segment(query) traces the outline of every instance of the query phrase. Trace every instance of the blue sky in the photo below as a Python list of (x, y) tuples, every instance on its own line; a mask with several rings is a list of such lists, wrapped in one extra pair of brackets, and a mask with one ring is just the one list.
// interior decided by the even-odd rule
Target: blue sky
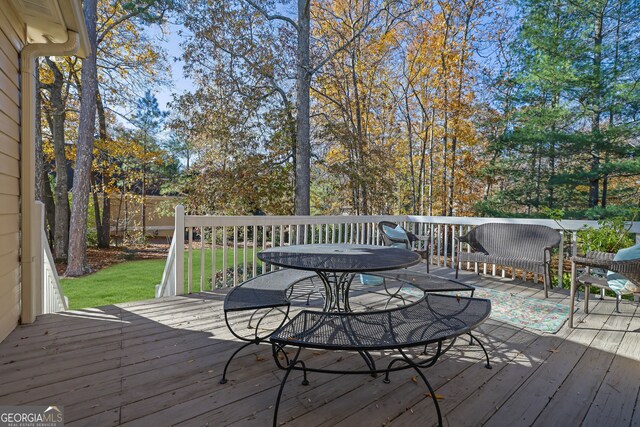
[[(169, 34), (164, 36), (164, 43), (161, 41), (167, 52), (169, 64), (171, 68), (171, 73), (170, 77), (172, 82), (172, 87), (163, 88), (155, 93), (159, 104), (160, 108), (164, 110), (169, 110), (167, 103), (171, 101), (173, 93), (180, 94), (193, 89), (193, 85), (191, 81), (185, 77), (183, 72), (182, 51), (179, 43), (183, 40), (178, 33), (180, 30), (184, 31), (184, 27), (171, 22), (168, 26)], [(156, 28), (149, 28), (150, 32), (160, 38), (160, 31)]]

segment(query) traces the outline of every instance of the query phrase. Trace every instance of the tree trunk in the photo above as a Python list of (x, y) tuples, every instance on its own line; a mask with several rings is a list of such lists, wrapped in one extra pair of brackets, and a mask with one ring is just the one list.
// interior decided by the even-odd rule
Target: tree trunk
[[(35, 137), (36, 141), (35, 154), (36, 185), (35, 194), (35, 199), (44, 203), (45, 209), (45, 230), (49, 245), (53, 246), (53, 231), (55, 227), (55, 207), (50, 182), (49, 184), (48, 169), (49, 165), (46, 163), (43, 150), (43, 146), (41, 126), (42, 122), (42, 98), (39, 78), (36, 82), (37, 86), (36, 91), (36, 103), (35, 108), (36, 112), (35, 127)], [(36, 70), (36, 76), (40, 72)]]
[(310, 100), (311, 75), (310, 64), (310, 0), (298, 0), (298, 23), (297, 66), (297, 123), (295, 167), (295, 215), (310, 215), (310, 210)]
[(68, 264), (65, 276), (78, 276), (88, 273), (90, 269), (87, 262), (86, 251), (87, 218), (91, 176), (93, 142), (95, 127), (97, 86), (96, 49), (96, 34), (97, 0), (84, 0), (83, 9), (91, 50), (87, 58), (83, 60), (81, 73), (82, 87), (76, 161), (71, 218), (72, 229), (70, 234)]
[(601, 106), (602, 90), (603, 85), (602, 80), (602, 53), (603, 25), (604, 11), (600, 11), (596, 16), (594, 25), (593, 66), (593, 81), (594, 90), (592, 102), (593, 111), (591, 129), (593, 139), (593, 143), (591, 165), (591, 177), (589, 181), (589, 208), (594, 207), (598, 205), (599, 199), (599, 175), (601, 139), (600, 124), (601, 114), (602, 110)]
[[(110, 200), (105, 183), (108, 181), (107, 171), (104, 167), (100, 175), (101, 183), (101, 188), (103, 196), (102, 203), (102, 216), (99, 222), (96, 218), (97, 236), (97, 243), (99, 248), (108, 248), (110, 245)], [(103, 103), (99, 92), (97, 95), (97, 110), (100, 138), (104, 143), (108, 139), (106, 123), (106, 117)], [(99, 212), (97, 208), (95, 212)], [(94, 197), (94, 203), (96, 201)]]
[[(45, 191), (44, 186), (45, 165), (43, 147), (41, 126), (42, 118), (42, 101), (40, 80), (36, 78), (35, 110), (35, 171), (36, 175), (35, 180), (35, 200), (44, 201), (44, 195)], [(39, 76), (39, 60), (36, 60), (36, 67), (35, 72), (36, 76)]]
[(456, 116), (454, 117), (453, 136), (452, 138), (451, 153), (452, 160), (451, 165), (451, 178), (449, 184), (449, 202), (448, 215), (453, 217), (453, 209), (455, 194), (456, 168), (457, 162), (457, 146), (459, 130), (460, 117), (462, 113), (462, 93), (466, 65), (467, 51), (467, 46), (469, 37), (471, 20), (474, 12), (475, 1), (471, 1), (466, 12), (466, 16), (463, 39), (462, 40), (462, 50), (459, 61), (459, 65), (458, 84), (456, 98)]
[(428, 194), (429, 204), (428, 215), (431, 216), (433, 215), (433, 196), (434, 174), (434, 135), (435, 113), (435, 108), (432, 108), (432, 114), (430, 127), (429, 140), (429, 185)]
[(52, 135), (54, 150), (56, 175), (55, 190), (55, 219), (53, 255), (57, 261), (67, 261), (69, 237), (69, 203), (68, 190), (69, 186), (67, 170), (68, 164), (65, 152), (65, 131), (66, 109), (63, 96), (64, 77), (57, 64), (48, 58), (45, 58), (54, 78), (53, 82), (49, 85), (51, 110), (49, 124)]
[(441, 190), (442, 194), (442, 202), (441, 211), (443, 216), (447, 215), (448, 208), (447, 190), (447, 167), (448, 145), (447, 141), (448, 135), (448, 125), (447, 98), (447, 91), (445, 88), (445, 107), (443, 112), (444, 116), (443, 128), (442, 147), (442, 186)]
[(147, 136), (146, 131), (144, 135), (143, 150), (142, 175), (142, 182), (141, 191), (142, 195), (141, 200), (142, 229), (142, 233), (141, 240), (143, 244), (145, 243), (146, 233), (146, 186), (147, 154)]
[(413, 143), (413, 129), (411, 117), (411, 112), (409, 102), (408, 88), (404, 92), (404, 98), (407, 132), (407, 138), (409, 158), (409, 162), (411, 185), (412, 212), (418, 212), (418, 200), (416, 186), (416, 180), (414, 166)]

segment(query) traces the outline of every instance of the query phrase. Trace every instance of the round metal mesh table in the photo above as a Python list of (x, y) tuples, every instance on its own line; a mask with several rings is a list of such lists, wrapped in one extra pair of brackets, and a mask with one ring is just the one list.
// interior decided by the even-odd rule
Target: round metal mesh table
[(419, 254), (401, 248), (367, 245), (339, 244), (314, 244), (310, 245), (298, 245), (270, 248), (258, 254), (258, 258), (265, 262), (278, 266), (296, 269), (315, 271), (323, 282), (326, 293), (324, 311), (351, 311), (348, 298), (348, 290), (355, 273), (370, 272), (399, 269), (411, 266), (420, 262), (421, 258)]

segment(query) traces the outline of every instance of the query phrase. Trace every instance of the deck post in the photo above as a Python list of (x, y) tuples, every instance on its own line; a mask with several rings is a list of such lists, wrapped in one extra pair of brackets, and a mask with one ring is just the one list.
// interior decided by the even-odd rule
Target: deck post
[(173, 295), (180, 295), (184, 293), (184, 232), (185, 228), (184, 213), (184, 205), (177, 205), (175, 208), (175, 237), (176, 238), (174, 267), (175, 277), (173, 284), (175, 288)]

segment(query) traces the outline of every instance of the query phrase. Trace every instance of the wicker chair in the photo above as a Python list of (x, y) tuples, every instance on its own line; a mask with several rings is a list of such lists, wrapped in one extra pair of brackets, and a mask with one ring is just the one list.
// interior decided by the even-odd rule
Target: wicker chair
[(548, 297), (548, 288), (551, 287), (550, 270), (551, 249), (559, 246), (562, 237), (558, 231), (544, 225), (501, 223), (487, 223), (478, 226), (469, 231), (466, 235), (456, 238), (459, 242), (468, 244), (472, 252), (459, 251), (456, 266), (456, 279), (462, 262), (472, 262), (493, 264), (518, 268), (538, 274), (542, 274), (544, 278), (544, 287), (545, 297)]
[[(588, 313), (589, 293), (588, 286), (592, 286), (606, 290), (611, 290), (608, 285), (607, 278), (593, 273), (593, 268), (612, 271), (625, 277), (640, 288), (640, 259), (627, 260), (623, 261), (613, 261), (615, 253), (599, 252), (593, 252), (589, 252), (583, 257), (573, 257), (571, 269), (570, 316), (569, 324), (572, 329), (574, 325), (573, 319), (574, 315), (575, 294), (580, 286), (585, 286), (584, 310), (585, 314)], [(620, 295), (616, 295), (616, 311), (619, 312)], [(577, 269), (580, 267), (587, 267), (581, 275), (577, 276)], [(635, 295), (640, 295), (638, 291)]]
[[(385, 246), (390, 246), (403, 247), (407, 249), (412, 250), (420, 255), (423, 259), (427, 260), (426, 264), (427, 268), (427, 274), (429, 271), (429, 255), (430, 237), (429, 235), (425, 236), (417, 235), (408, 231), (400, 226), (400, 228), (406, 233), (407, 239), (399, 239), (391, 236), (386, 232), (385, 227), (394, 228), (398, 227), (397, 223), (386, 221), (382, 221), (377, 224)], [(426, 250), (420, 250), (414, 249), (414, 243), (424, 241), (425, 243)]]

